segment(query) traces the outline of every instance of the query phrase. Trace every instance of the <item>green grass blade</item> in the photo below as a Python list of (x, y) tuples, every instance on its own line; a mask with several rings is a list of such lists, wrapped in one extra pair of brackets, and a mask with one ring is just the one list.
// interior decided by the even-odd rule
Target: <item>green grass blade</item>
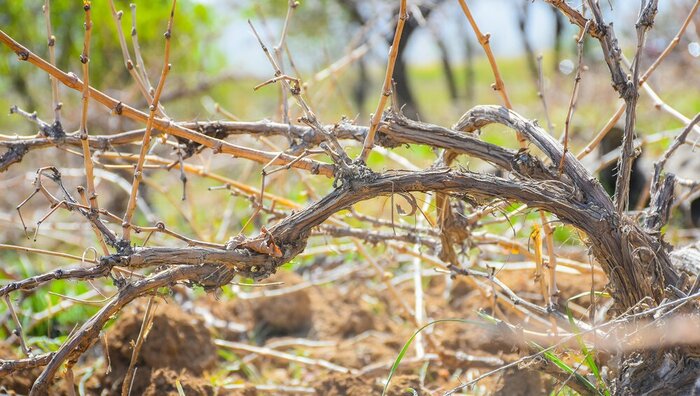
[[(595, 385), (589, 381), (586, 377), (578, 373), (571, 367), (550, 351), (544, 351), (543, 356), (558, 367), (563, 371), (569, 374), (575, 378), (575, 380), (582, 384), (595, 395), (602, 395)], [(543, 351), (543, 348), (538, 345), (534, 343), (530, 343), (535, 347)]]
[(177, 390), (179, 396), (186, 396), (183, 388), (179, 380), (176, 380), (175, 383)]
[[(567, 301), (573, 301), (580, 298), (584, 297), (591, 296), (591, 292), (589, 291), (584, 291), (569, 298)], [(593, 295), (597, 297), (609, 298), (611, 297), (609, 293), (608, 292), (600, 291), (595, 291), (594, 290)]]
[(569, 307), (568, 304), (575, 296), (568, 300), (565, 306), (568, 320), (574, 330), (576, 337), (575, 337), (578, 344), (584, 357), (584, 361), (586, 365), (595, 377), (598, 383), (604, 390), (604, 394), (607, 396), (611, 395), (601, 375), (592, 353), (587, 347), (580, 334), (580, 330), (576, 324), (573, 315), (573, 313)]
[(483, 326), (484, 324), (479, 322), (463, 319), (439, 319), (426, 324), (420, 328), (409, 338), (400, 351), (391, 368), (384, 387), (382, 392), (382, 396), (384, 396), (389, 388), (390, 382), (392, 378), (396, 372), (398, 368), (400, 363), (406, 354), (410, 346), (419, 333), (425, 329), (435, 324), (445, 322), (451, 322), (468, 324), (472, 325)]
[(477, 315), (488, 323), (495, 325), (498, 325), (501, 321), (494, 317), (486, 313), (481, 311), (477, 311)]

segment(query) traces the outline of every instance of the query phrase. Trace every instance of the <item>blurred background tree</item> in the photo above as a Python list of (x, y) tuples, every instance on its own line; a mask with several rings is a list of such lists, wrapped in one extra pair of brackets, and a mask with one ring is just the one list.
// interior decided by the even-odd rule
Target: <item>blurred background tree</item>
[[(216, 38), (220, 20), (213, 9), (200, 2), (186, 0), (178, 2), (179, 17), (174, 21), (178, 37), (174, 42), (171, 62), (178, 70), (173, 79), (195, 81), (202, 76), (215, 76), (224, 65), (225, 59), (222, 53), (208, 45)], [(108, 0), (92, 3), (93, 27), (90, 63), (90, 75), (91, 85), (114, 93), (116, 87), (120, 87), (118, 97), (128, 103), (145, 105), (128, 72), (125, 67), (114, 21)], [(39, 117), (48, 119), (52, 112), (50, 100), (45, 91), (46, 74), (34, 68), (30, 68), (5, 55), (0, 61), (0, 89), (7, 94), (0, 98), (1, 108), (16, 105), (30, 112), (37, 111)], [(52, 32), (56, 39), (55, 46), (57, 67), (81, 75), (79, 58), (82, 50), (84, 15), (81, 1), (52, 1), (50, 7)], [(39, 55), (48, 60), (47, 32), (43, 11), (44, 1), (22, 1), (0, 0), (0, 24), (7, 33)], [(152, 85), (156, 85), (162, 67), (163, 37), (171, 5), (170, 1), (136, 1), (136, 17), (138, 38), (147, 71)], [(73, 112), (70, 105), (80, 98), (79, 93), (60, 87), (64, 106), (67, 132), (77, 128), (78, 115)], [(116, 9), (123, 11), (121, 22), (128, 46), (134, 54), (130, 35), (132, 27), (132, 15), (129, 1), (114, 0)], [(3, 120), (3, 125), (11, 128), (17, 125), (27, 125), (18, 116)], [(171, 81), (173, 87), (179, 83)]]

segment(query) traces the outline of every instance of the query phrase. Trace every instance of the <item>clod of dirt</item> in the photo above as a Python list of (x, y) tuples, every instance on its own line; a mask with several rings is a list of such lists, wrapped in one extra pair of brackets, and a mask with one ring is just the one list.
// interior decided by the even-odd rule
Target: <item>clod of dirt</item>
[[(41, 368), (34, 368), (36, 369), (24, 370), (19, 371), (4, 377), (0, 377), (0, 394), (6, 394), (10, 395), (21, 394), (28, 394), (35, 380), (41, 373)], [(18, 356), (10, 345), (4, 343), (0, 343), (0, 360), (8, 360), (17, 359)]]
[(337, 330), (339, 335), (345, 338), (351, 337), (373, 329), (375, 328), (374, 317), (370, 312), (360, 309), (355, 309), (349, 317), (341, 318), (337, 319), (343, 319), (339, 321)]
[[(251, 386), (240, 390), (236, 390), (229, 392), (224, 395), (228, 396), (256, 396), (260, 395), (256, 388)], [(220, 392), (219, 395), (223, 395)]]
[(212, 396), (216, 393), (214, 388), (209, 381), (199, 378), (189, 376), (185, 370), (178, 373), (172, 370), (160, 368), (154, 371), (150, 377), (150, 383), (143, 393), (144, 396), (158, 396), (162, 395), (175, 396), (179, 395), (176, 383), (178, 380), (186, 396)]
[(353, 342), (353, 340), (346, 341), (339, 343), (330, 360), (334, 363), (347, 367), (358, 369), (377, 362), (392, 359), (401, 347), (396, 348), (391, 344), (392, 340), (370, 336), (363, 340), (363, 342)]
[[(262, 333), (271, 336), (279, 336), (292, 335), (306, 332), (311, 328), (312, 322), (312, 317), (311, 300), (306, 290), (300, 290), (277, 296), (264, 297), (254, 302), (256, 327), (260, 329)], [(283, 282), (285, 283), (278, 287), (285, 288), (304, 282), (299, 275), (291, 272), (281, 271), (269, 279), (269, 282)]]
[(371, 330), (380, 330), (379, 325), (375, 320), (376, 315), (372, 310), (363, 300), (363, 294), (367, 292), (367, 288), (359, 287), (343, 292), (333, 287), (326, 287), (313, 290), (311, 294), (314, 305), (315, 317), (322, 318), (314, 323), (314, 329), (320, 338), (336, 337), (349, 338)]
[[(158, 374), (158, 369), (166, 368), (176, 373), (186, 371), (189, 375), (200, 376), (206, 371), (214, 367), (216, 363), (216, 349), (211, 336), (201, 320), (186, 313), (173, 303), (159, 303), (156, 309), (152, 327), (148, 337), (143, 343), (136, 364), (137, 369), (132, 389), (132, 394), (141, 394), (151, 383), (151, 373)], [(143, 318), (144, 309), (137, 309), (136, 312), (129, 312), (121, 316), (115, 326), (108, 334), (108, 345), (112, 371), (105, 379), (105, 385), (113, 390), (119, 389), (131, 360), (133, 344), (138, 337)]]
[(386, 395), (391, 396), (427, 396), (431, 393), (428, 390), (421, 387), (419, 377), (414, 375), (401, 375), (392, 379), (389, 389), (387, 391)]
[(461, 278), (456, 278), (453, 282), (449, 292), (449, 300), (451, 305), (457, 305), (463, 297), (467, 296), (471, 292), (474, 290), (473, 286), (467, 281), (463, 278), (459, 277)]
[[(0, 396), (6, 396), (25, 395), (29, 393), (37, 377), (41, 374), (43, 367), (16, 371), (9, 375), (0, 378)], [(49, 394), (53, 396), (63, 396), (74, 395), (76, 392), (71, 392), (63, 376), (57, 374), (51, 381), (49, 389)], [(17, 359), (21, 356), (15, 350), (15, 349), (6, 343), (0, 342), (0, 361), (5, 360)], [(85, 384), (86, 388), (90, 391), (95, 391), (87, 394), (99, 394), (99, 389), (97, 377), (95, 376), (87, 380)]]
[(472, 353), (476, 351), (481, 351), (498, 356), (500, 353), (508, 353), (514, 350), (517, 345), (513, 343), (514, 340), (509, 339), (501, 334), (494, 328), (484, 328), (472, 326), (447, 325), (436, 329), (437, 336), (441, 341), (441, 345), (443, 349), (451, 351), (462, 351), (466, 353)]
[[(363, 396), (368, 395), (381, 394), (383, 387), (377, 380), (377, 378), (364, 378), (349, 374), (333, 374), (319, 381), (314, 388), (317, 395), (332, 396)], [(387, 396), (425, 396), (429, 394), (428, 391), (421, 387), (418, 376), (406, 375), (394, 377), (386, 394)]]
[(514, 368), (506, 370), (496, 385), (501, 387), (494, 392), (494, 396), (519, 396), (542, 395), (547, 395), (551, 393), (546, 387), (542, 377), (539, 373), (522, 369)]
[(365, 379), (349, 374), (333, 374), (320, 381), (314, 388), (318, 395), (333, 396), (348, 396), (371, 395), (374, 391), (373, 380)]

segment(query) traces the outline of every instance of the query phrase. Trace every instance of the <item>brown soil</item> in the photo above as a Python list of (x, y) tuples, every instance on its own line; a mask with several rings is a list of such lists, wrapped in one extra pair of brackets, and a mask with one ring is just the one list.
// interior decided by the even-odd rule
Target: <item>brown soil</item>
[(540, 374), (535, 372), (515, 368), (511, 368), (504, 371), (502, 376), (496, 385), (498, 388), (493, 395), (498, 396), (524, 396), (547, 395), (552, 391), (546, 386), (546, 382)]
[[(219, 319), (245, 325), (255, 336), (256, 341), (260, 343), (271, 337), (298, 336), (307, 336), (314, 325), (312, 303), (308, 289), (304, 289), (279, 296), (273, 296), (258, 298), (253, 300), (233, 299), (220, 301), (211, 295), (199, 300), (198, 305), (205, 308), (211, 312), (213, 316)], [(281, 288), (287, 288), (304, 281), (299, 275), (286, 271), (280, 271), (267, 279), (265, 283), (283, 282), (279, 285), (266, 287), (265, 291), (277, 290)], [(242, 335), (223, 329), (218, 329), (219, 337), (237, 341)], [(255, 292), (262, 291), (255, 288)]]
[(178, 396), (177, 382), (179, 382), (185, 395), (202, 396), (214, 396), (215, 390), (209, 381), (188, 375), (187, 370), (183, 370), (179, 373), (170, 369), (165, 368), (161, 368), (155, 370), (150, 376), (149, 385), (142, 394), (145, 396), (158, 396), (163, 395), (174, 396)]
[[(299, 316), (310, 322), (310, 329), (303, 328), (304, 338), (336, 342), (332, 348), (311, 349), (307, 352), (316, 358), (327, 360), (350, 369), (362, 369), (373, 364), (386, 363), (383, 367), (362, 376), (320, 371), (312, 367), (304, 367), (302, 371), (311, 382), (318, 395), (368, 395), (381, 393), (382, 384), (389, 372), (388, 368), (405, 342), (416, 328), (401, 317), (402, 313), (396, 301), (363, 280), (352, 280), (345, 282), (306, 288), (289, 295), (223, 303), (211, 307), (214, 313), (249, 325), (260, 332), (262, 323), (271, 324), (258, 311), (274, 303), (281, 306), (274, 310), (284, 318)], [(440, 347), (441, 361), (431, 364), (426, 374), (426, 383), (430, 383), (432, 392), (420, 388), (416, 382), (419, 365), (402, 364), (397, 375), (392, 381), (391, 395), (412, 395), (406, 389), (415, 388), (419, 394), (439, 394), (459, 384), (451, 374), (458, 370), (484, 370), (493, 368), (479, 363), (470, 363), (455, 356), (457, 352), (473, 356), (495, 358), (510, 362), (520, 357), (516, 344), (486, 328), (458, 323), (443, 323), (432, 328), (428, 331)], [(477, 309), (490, 311), (491, 301), (486, 299), (467, 282), (457, 278), (448, 291), (443, 277), (430, 278), (425, 288), (426, 308), (430, 317), (437, 318), (451, 317), (478, 320)], [(480, 382), (488, 389), (499, 394), (545, 394), (553, 381), (530, 372), (513, 369)], [(539, 287), (525, 271), (504, 272), (498, 277), (514, 290), (538, 295)], [(559, 275), (558, 280), (562, 300), (590, 289), (590, 276)], [(294, 365), (274, 359), (258, 358), (268, 378), (277, 383), (285, 383), (289, 379), (284, 377)], [(299, 332), (292, 333), (290, 328), (278, 328), (282, 334), (268, 334), (256, 340), (261, 343), (273, 342), (283, 336), (299, 336)], [(284, 288), (302, 281), (297, 275), (281, 273), (269, 281), (285, 281)], [(412, 284), (408, 282), (396, 287), (406, 302), (413, 302)], [(606, 280), (597, 275), (594, 280), (596, 289), (600, 290)], [(269, 366), (279, 368), (273, 371)]]
[[(312, 320), (311, 299), (305, 289), (280, 296), (265, 297), (256, 302), (256, 307), (254, 311), (256, 326), (262, 333), (272, 336), (297, 335), (302, 335), (310, 329), (312, 324)], [(285, 271), (281, 271), (268, 279), (268, 282), (282, 282), (285, 284), (278, 286), (271, 286), (272, 290), (284, 287), (288, 287), (302, 282), (302, 278), (294, 273)]]
[(374, 388), (373, 384), (365, 379), (350, 375), (340, 374), (334, 374), (322, 379), (314, 388), (318, 394), (330, 396), (351, 395), (368, 395), (372, 394)]
[[(171, 378), (171, 374), (200, 376), (216, 366), (216, 349), (209, 331), (199, 319), (183, 312), (176, 304), (159, 302), (157, 306), (151, 330), (148, 337), (143, 343), (136, 364), (137, 370), (132, 388), (132, 394), (141, 394), (159, 378)], [(132, 345), (136, 342), (142, 324), (144, 309), (136, 309), (121, 316), (114, 327), (108, 333), (109, 356), (112, 370), (105, 378), (105, 387), (114, 390), (120, 389), (132, 357)]]
[(363, 300), (363, 296), (367, 294), (367, 290), (363, 288), (348, 287), (340, 288), (333, 285), (329, 287), (319, 287), (308, 290), (313, 303), (312, 307), (315, 316), (323, 319), (314, 322), (314, 330), (319, 338), (334, 337), (349, 338), (363, 333), (367, 331), (382, 331), (387, 329), (377, 321), (378, 312), (373, 311), (367, 302)]
[(401, 346), (397, 346), (396, 342), (393, 338), (384, 336), (380, 334), (370, 334), (365, 338), (358, 342), (352, 339), (341, 342), (336, 347), (331, 356), (327, 356), (328, 360), (334, 363), (350, 368), (360, 369), (368, 365), (389, 359), (393, 355), (395, 355)]
[[(0, 396), (8, 395), (12, 396), (17, 395), (24, 395), (28, 394), (37, 377), (41, 374), (42, 368), (34, 368), (32, 369), (22, 370), (15, 372), (11, 375), (0, 377)], [(49, 389), (49, 394), (58, 396), (71, 395), (75, 393), (68, 393), (68, 388), (65, 381), (62, 377), (55, 377), (52, 382)], [(21, 356), (15, 348), (3, 342), (0, 342), (0, 360), (12, 359), (16, 359)], [(99, 385), (95, 378), (91, 378), (86, 384), (88, 389), (97, 389)], [(94, 392), (95, 395), (100, 392)]]
[[(182, 310), (175, 301), (159, 301), (150, 335), (142, 345), (131, 395), (177, 395), (176, 381), (180, 383), (186, 395), (235, 395), (250, 396), (273, 393), (256, 391), (252, 384), (259, 383), (312, 387), (318, 395), (380, 395), (391, 364), (416, 328), (404, 315), (397, 301), (370, 279), (344, 279), (329, 285), (312, 286), (284, 295), (249, 299), (216, 299), (211, 294), (196, 301), (197, 306), (208, 310), (217, 320), (244, 324), (248, 331), (236, 332), (207, 327), (201, 318)], [(440, 356), (421, 372), (422, 362), (410, 363), (416, 349), (411, 348), (392, 381), (388, 394), (394, 396), (423, 395), (440, 394), (465, 381), (467, 371), (473, 377), (493, 368), (485, 364), (466, 361), (463, 356), (485, 357), (510, 362), (522, 356), (512, 341), (484, 327), (459, 323), (440, 323), (424, 331), (439, 347), (439, 351), (427, 350)], [(118, 394), (132, 354), (132, 344), (137, 338), (143, 318), (145, 299), (135, 303), (141, 307), (126, 311), (107, 332), (111, 372), (105, 375), (106, 367), (97, 365), (93, 378), (88, 382), (88, 394)], [(427, 278), (424, 288), (427, 314), (432, 318), (458, 318), (478, 320), (477, 310), (491, 311), (493, 304), (468, 282), (457, 278), (448, 290), (444, 276)], [(313, 365), (295, 363), (282, 359), (234, 351), (238, 359), (246, 359), (251, 371), (237, 369), (225, 370), (221, 367), (239, 363), (237, 359), (225, 362), (218, 360), (212, 334), (216, 337), (261, 345), (298, 339), (329, 342), (320, 347), (290, 346), (274, 347), (279, 351), (328, 361), (352, 370), (376, 367), (365, 374), (341, 374)], [(529, 371), (514, 368), (480, 381), (478, 392), (499, 395), (531, 395), (546, 394), (554, 388), (552, 379)], [(538, 296), (538, 286), (527, 271), (504, 272), (497, 276), (518, 294)], [(590, 289), (590, 275), (560, 275), (558, 279), (562, 299)], [(40, 369), (0, 378), (0, 384), (19, 393), (26, 393)], [(283, 289), (304, 281), (300, 276), (288, 272), (282, 272), (265, 282), (283, 281)], [(399, 296), (412, 307), (413, 290), (411, 281), (396, 286)], [(250, 384), (245, 390), (227, 391), (216, 385), (217, 381)], [(16, 356), (12, 349), (0, 344), (0, 358)], [(99, 342), (87, 360), (103, 355)], [(501, 307), (515, 324), (522, 319)], [(606, 280), (596, 276), (595, 287), (600, 290)], [(60, 380), (53, 388), (59, 393), (65, 392)], [(421, 387), (418, 374), (422, 374), (425, 387)], [(579, 304), (585, 306), (585, 298)]]
[[(367, 378), (363, 378), (347, 374), (333, 374), (319, 381), (314, 387), (315, 390), (318, 395), (333, 396), (355, 396), (376, 395), (381, 394), (383, 387), (376, 379)], [(392, 380), (391, 385), (385, 395), (392, 396), (409, 396), (416, 395), (420, 396), (429, 395), (429, 391), (421, 387), (419, 378), (416, 376), (398, 376)]]
[[(11, 395), (18, 394), (28, 394), (31, 387), (35, 379), (40, 375), (41, 371), (40, 369), (31, 369), (29, 370), (23, 370), (9, 376), (0, 377), (0, 392)], [(0, 360), (16, 359), (19, 357), (14, 348), (4, 342), (0, 342)]]

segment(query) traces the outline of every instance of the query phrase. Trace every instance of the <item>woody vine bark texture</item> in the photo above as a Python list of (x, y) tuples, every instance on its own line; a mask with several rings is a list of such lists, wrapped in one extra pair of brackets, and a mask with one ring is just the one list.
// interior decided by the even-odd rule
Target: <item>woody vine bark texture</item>
[[(370, 128), (347, 124), (301, 126), (262, 122), (177, 123), (155, 116), (155, 107), (149, 115), (129, 106), (92, 87), (85, 87), (79, 77), (60, 71), (0, 30), (0, 42), (15, 52), (19, 60), (32, 63), (68, 87), (78, 91), (88, 91), (90, 99), (107, 107), (114, 113), (149, 125), (149, 129), (112, 135), (91, 135), (86, 139), (89, 148), (100, 149), (141, 141), (144, 134), (171, 134), (193, 151), (206, 147), (217, 153), (296, 168), (335, 179), (334, 190), (316, 202), (289, 215), (258, 236), (233, 238), (225, 247), (136, 247), (105, 227), (105, 213), (96, 208), (73, 205), (101, 234), (114, 253), (100, 258), (94, 266), (63, 269), (8, 284), (0, 289), (0, 298), (18, 290), (28, 290), (56, 279), (91, 279), (108, 276), (113, 269), (156, 269), (153, 275), (137, 281), (120, 280), (118, 294), (70, 337), (55, 353), (0, 363), (0, 374), (8, 374), (23, 368), (45, 366), (32, 391), (34, 395), (46, 394), (51, 380), (64, 363), (70, 366), (94, 343), (107, 320), (130, 302), (159, 288), (183, 282), (215, 289), (231, 282), (236, 276), (263, 279), (304, 251), (309, 236), (331, 216), (359, 202), (382, 196), (430, 191), (472, 205), (499, 200), (524, 203), (529, 207), (552, 213), (562, 222), (574, 226), (585, 234), (591, 252), (609, 278), (609, 289), (618, 313), (637, 308), (641, 302), (653, 306), (686, 291), (680, 275), (671, 264), (668, 245), (664, 243), (658, 231), (665, 219), (654, 218), (643, 227), (625, 215), (626, 198), (624, 184), (629, 182), (627, 158), (631, 158), (630, 151), (637, 92), (637, 67), (631, 81), (622, 78), (617, 45), (610, 26), (605, 26), (596, 3), (591, 3), (595, 20), (589, 21), (561, 1), (549, 1), (580, 27), (590, 24), (588, 33), (601, 41), (615, 87), (627, 103), (627, 117), (617, 204), (612, 201), (598, 182), (571, 153), (538, 124), (505, 107), (485, 105), (471, 108), (450, 128), (410, 120), (394, 109), (384, 112), (374, 143), (389, 148), (405, 144), (418, 144), (446, 150), (453, 155), (466, 155), (486, 161), (503, 170), (510, 178), (449, 167), (450, 161), (437, 162), (434, 168), (417, 171), (374, 172), (361, 161), (327, 164), (301, 157), (304, 151), (326, 144), (329, 138), (364, 141)], [(36, 138), (1, 141), (0, 172), (18, 164), (29, 151), (55, 147), (80, 146), (85, 142), (77, 134), (45, 134)], [(525, 149), (517, 151), (481, 141), (475, 131), (490, 124), (499, 124), (512, 130), (544, 153), (545, 158), (538, 158)], [(290, 149), (281, 155), (240, 146), (223, 140), (238, 133), (255, 136), (284, 135), (292, 142)], [(639, 42), (653, 22), (654, 12), (650, 10), (640, 17)], [(650, 218), (669, 203), (670, 198), (660, 199), (650, 210)], [(461, 239), (450, 236), (439, 238), (444, 243)], [(442, 233), (453, 232), (448, 226)]]

